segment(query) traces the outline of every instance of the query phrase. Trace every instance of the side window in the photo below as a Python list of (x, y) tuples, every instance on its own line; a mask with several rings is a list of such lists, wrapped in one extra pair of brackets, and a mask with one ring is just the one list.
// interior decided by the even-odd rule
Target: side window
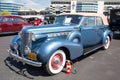
[(96, 17), (96, 22), (97, 26), (99, 26), (103, 25), (103, 22), (101, 17)]
[(5, 18), (4, 17), (3, 22), (12, 22), (12, 18)]
[(82, 26), (95, 26), (96, 25), (95, 21), (96, 23), (95, 18), (96, 17), (90, 16), (86, 17), (85, 17), (83, 21)]
[(2, 21), (2, 17), (0, 15), (0, 23)]
[(17, 22), (24, 22), (24, 19), (20, 18), (14, 18), (14, 21)]

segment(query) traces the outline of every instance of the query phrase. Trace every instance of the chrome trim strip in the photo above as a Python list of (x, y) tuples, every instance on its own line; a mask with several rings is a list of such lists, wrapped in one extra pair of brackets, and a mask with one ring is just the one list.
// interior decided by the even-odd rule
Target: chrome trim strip
[(37, 67), (41, 67), (42, 65), (42, 63), (41, 62), (37, 62), (24, 58), (21, 57), (16, 54), (13, 53), (12, 50), (8, 49), (8, 52), (10, 56), (11, 57), (16, 60), (19, 61), (23, 62), (24, 65), (24, 63)]
[(47, 36), (50, 37), (55, 37), (67, 35), (71, 32), (58, 32), (56, 33), (48, 33)]
[(102, 45), (100, 46), (95, 48), (83, 54), (85, 55), (89, 53), (102, 47), (104, 46)]

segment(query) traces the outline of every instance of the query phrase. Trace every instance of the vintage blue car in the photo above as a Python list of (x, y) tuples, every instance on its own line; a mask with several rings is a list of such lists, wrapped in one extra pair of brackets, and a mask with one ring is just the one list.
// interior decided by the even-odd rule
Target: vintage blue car
[(56, 17), (54, 24), (46, 25), (40, 26), (42, 27), (37, 26), (33, 27), (29, 27), (23, 28), (19, 34), (12, 39), (10, 44), (10, 48), (8, 51), (9, 54), (12, 58), (27, 64), (38, 67), (45, 66), (46, 71), (51, 75), (57, 74), (60, 72), (61, 72), (65, 65), (67, 59), (68, 60), (72, 60), (77, 58), (81, 56), (91, 52), (99, 48), (108, 49), (110, 45), (110, 43), (112, 39), (113, 34), (112, 33), (109, 29), (107, 19), (104, 15), (101, 15), (97, 13), (68, 13), (66, 14), (62, 14)]

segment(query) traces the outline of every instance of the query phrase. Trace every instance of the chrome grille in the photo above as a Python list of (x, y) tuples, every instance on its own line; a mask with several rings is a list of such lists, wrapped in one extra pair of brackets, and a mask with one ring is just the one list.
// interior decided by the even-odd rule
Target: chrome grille
[(29, 47), (31, 50), (32, 38), (32, 33), (22, 33), (21, 40), (21, 48), (20, 49), (22, 54), (25, 55), (25, 47)]

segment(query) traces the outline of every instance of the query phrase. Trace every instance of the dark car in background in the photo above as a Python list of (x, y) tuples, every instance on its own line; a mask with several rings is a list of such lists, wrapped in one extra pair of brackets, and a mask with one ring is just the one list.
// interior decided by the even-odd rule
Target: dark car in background
[(48, 24), (53, 24), (56, 17), (56, 15), (52, 14), (48, 14), (44, 16), (43, 24), (45, 25)]
[(110, 12), (110, 18), (109, 22), (110, 28), (112, 31), (120, 31), (120, 9), (112, 9)]
[(23, 27), (30, 26), (30, 24), (26, 21), (27, 20), (19, 16), (0, 16), (0, 35), (6, 34), (15, 33), (19, 32)]

